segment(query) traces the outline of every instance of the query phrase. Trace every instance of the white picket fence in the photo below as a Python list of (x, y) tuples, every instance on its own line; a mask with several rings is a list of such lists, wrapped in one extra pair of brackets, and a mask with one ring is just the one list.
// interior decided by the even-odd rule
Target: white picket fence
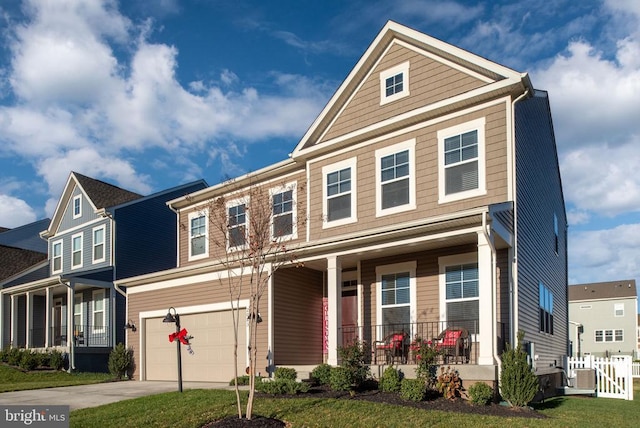
[(594, 369), (596, 378), (596, 395), (599, 397), (616, 398), (629, 400), (633, 400), (633, 364), (631, 356), (614, 356), (610, 358), (601, 358), (590, 356), (576, 358), (568, 357), (567, 364), (570, 378), (575, 373), (574, 369)]
[(634, 362), (632, 365), (632, 374), (633, 378), (640, 378), (640, 362)]

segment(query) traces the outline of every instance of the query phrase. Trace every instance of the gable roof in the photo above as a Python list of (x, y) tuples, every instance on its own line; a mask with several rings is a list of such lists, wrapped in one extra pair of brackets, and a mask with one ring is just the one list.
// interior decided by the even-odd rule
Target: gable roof
[(595, 283), (591, 283), (572, 285), (568, 287), (568, 301), (597, 300), (624, 298), (637, 298), (636, 281), (632, 279), (630, 280), (624, 280)]
[[(334, 119), (358, 89), (393, 43), (400, 43), (459, 70), (483, 80), (486, 84), (482, 87), (433, 105), (419, 106), (411, 111), (397, 116), (383, 124), (377, 123), (374, 130), (380, 133), (384, 126), (385, 131), (400, 125), (419, 120), (426, 115), (437, 113), (443, 114), (455, 105), (464, 105), (465, 100), (482, 98), (497, 91), (501, 93), (512, 93), (516, 87), (521, 92), (533, 88), (527, 74), (518, 72), (412, 29), (392, 21), (388, 21), (305, 134), (290, 156), (295, 159), (303, 157), (304, 153), (327, 150), (331, 144), (323, 144), (315, 146)], [(358, 131), (361, 138), (365, 138), (368, 132), (375, 131), (367, 127)]]
[(24, 225), (11, 229), (7, 229), (0, 232), (0, 245), (24, 249), (45, 253), (47, 252), (47, 242), (38, 235), (49, 226), (50, 219), (46, 218), (41, 220)]
[(26, 249), (18, 248), (2, 245), (0, 245), (0, 280), (6, 279), (23, 271), (47, 259), (47, 254)]

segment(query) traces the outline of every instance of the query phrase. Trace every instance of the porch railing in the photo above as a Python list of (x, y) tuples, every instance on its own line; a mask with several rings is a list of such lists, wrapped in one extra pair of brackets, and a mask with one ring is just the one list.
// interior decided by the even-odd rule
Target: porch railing
[(75, 347), (104, 347), (111, 346), (112, 342), (110, 325), (95, 325), (87, 324), (89, 325), (75, 326), (73, 338)]
[[(342, 344), (346, 345), (357, 340), (361, 341), (371, 347), (371, 362), (374, 362), (376, 358), (376, 342), (382, 341), (386, 337), (393, 333), (402, 332), (407, 334), (408, 345), (420, 338), (424, 342), (433, 341), (441, 333), (448, 328), (464, 328), (469, 332), (470, 350), (469, 363), (477, 365), (479, 348), (477, 335), (479, 331), (478, 327), (479, 323), (478, 320), (463, 320), (461, 321), (445, 321), (389, 324), (366, 326), (351, 326), (340, 328), (339, 333), (342, 337)], [(498, 353), (500, 354), (504, 351), (507, 340), (506, 324), (498, 322), (496, 328), (497, 335)]]

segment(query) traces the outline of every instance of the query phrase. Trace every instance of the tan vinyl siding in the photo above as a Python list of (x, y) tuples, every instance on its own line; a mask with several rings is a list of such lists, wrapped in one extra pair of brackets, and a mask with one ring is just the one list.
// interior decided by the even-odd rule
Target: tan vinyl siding
[[(228, 288), (218, 282), (205, 282), (161, 289), (145, 292), (128, 294), (128, 313), (127, 318), (138, 324), (141, 312), (163, 310), (167, 310), (171, 307), (184, 307), (229, 302), (229, 293)], [(258, 327), (258, 340), (259, 360), (265, 359), (268, 351), (267, 336), (268, 315), (266, 298), (261, 300), (260, 311), (263, 321)], [(128, 345), (133, 348), (135, 361), (140, 362), (140, 329), (135, 332), (128, 331)], [(245, 328), (244, 318), (245, 310), (241, 308), (241, 317), (240, 328)], [(139, 380), (139, 365), (137, 365), (134, 377)], [(247, 299), (249, 295), (245, 292), (241, 299)], [(167, 327), (167, 335), (173, 331), (170, 327)], [(183, 327), (188, 330), (189, 326), (184, 324)], [(239, 355), (244, 351), (239, 350)]]
[(304, 268), (288, 268), (278, 270), (275, 275), (275, 281), (273, 301), (274, 355), (274, 364), (279, 365), (295, 364), (314, 365), (323, 363), (323, 326), (322, 321), (323, 303), (323, 272)]
[[(321, 141), (326, 141), (353, 131), (410, 111), (475, 89), (484, 85), (483, 81), (448, 66), (400, 45), (394, 44), (387, 53), (329, 129)], [(406, 61), (410, 63), (409, 77), (410, 95), (384, 105), (380, 106), (380, 73)]]
[[(493, 106), (446, 121), (374, 143), (363, 145), (348, 152), (310, 164), (310, 189), (311, 215), (309, 223), (311, 240), (328, 238), (379, 227), (451, 213), (484, 205), (507, 201), (507, 152), (506, 129), (506, 103), (500, 103)], [(487, 195), (442, 204), (438, 204), (438, 148), (437, 131), (483, 117), (486, 121), (485, 130), (486, 175)], [(375, 150), (412, 139), (416, 138), (416, 209), (396, 214), (376, 217), (376, 197), (375, 178), (376, 170)], [(322, 197), (322, 167), (353, 157), (357, 157), (357, 222), (341, 226), (323, 229)]]

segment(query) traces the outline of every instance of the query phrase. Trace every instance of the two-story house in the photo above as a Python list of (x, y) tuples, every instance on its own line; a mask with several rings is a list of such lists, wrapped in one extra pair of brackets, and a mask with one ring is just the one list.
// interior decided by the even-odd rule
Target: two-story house
[[(285, 241), (299, 263), (282, 266), (273, 274), (259, 310), (259, 370), (264, 376), (274, 366), (312, 367), (323, 362), (338, 364), (338, 347), (355, 337), (372, 346), (372, 363), (377, 361), (375, 342), (399, 328), (412, 338), (432, 339), (448, 327), (457, 326), (467, 329), (471, 344), (465, 364), (458, 367), (464, 380), (496, 380), (504, 343), (515, 343), (518, 331), (524, 331), (537, 373), (553, 372), (567, 353), (567, 281), (566, 218), (548, 94), (534, 88), (527, 74), (513, 70), (399, 24), (387, 23), (285, 161), (169, 202), (179, 217), (178, 268), (116, 282), (128, 288), (128, 316), (139, 324), (138, 332), (128, 332), (128, 344), (133, 346), (138, 380), (176, 379), (176, 356), (166, 334), (172, 330), (162, 320), (172, 306), (192, 337), (193, 354), (182, 359), (183, 380), (230, 381), (234, 371), (231, 304), (228, 290), (221, 280), (242, 272), (225, 267), (224, 258), (252, 240), (251, 217), (263, 200), (250, 200), (250, 194), (262, 193), (272, 206), (273, 238)], [(240, 354), (239, 371), (246, 367), (247, 332), (243, 322), (238, 337)], [(213, 223), (212, 202), (225, 200), (226, 221)], [(244, 309), (250, 300), (246, 291), (237, 302)]]
[(637, 341), (636, 336), (638, 312), (638, 302), (636, 284), (635, 280), (621, 280), (606, 282), (571, 285), (568, 290), (569, 308), (569, 336), (571, 343), (571, 356), (578, 357), (588, 355), (599, 357), (608, 357), (614, 355), (629, 355), (634, 356), (637, 348)]
[(5, 284), (2, 293), (5, 309), (2, 320), (4, 326), (3, 344), (34, 349), (56, 347), (68, 352), (70, 369), (104, 371), (110, 351), (119, 342), (124, 342), (126, 320), (125, 315), (126, 298), (125, 290), (114, 286), (113, 280), (128, 275), (137, 275), (176, 266), (175, 249), (176, 242), (175, 215), (166, 205), (166, 201), (205, 188), (207, 184), (201, 180), (156, 193), (145, 197), (102, 181), (72, 171), (69, 177), (48, 228), (40, 233), (48, 247), (47, 265), (38, 278), (23, 276)]

